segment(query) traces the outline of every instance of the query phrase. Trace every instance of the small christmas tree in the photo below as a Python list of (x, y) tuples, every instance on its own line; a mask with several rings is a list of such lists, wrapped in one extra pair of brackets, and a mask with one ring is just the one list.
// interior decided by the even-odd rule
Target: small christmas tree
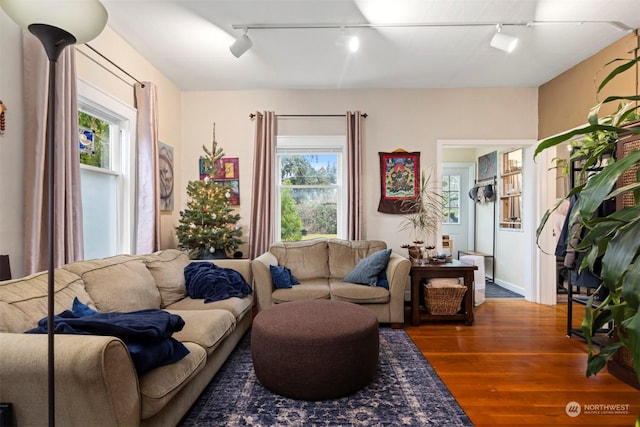
[(230, 204), (231, 189), (213, 180), (222, 165), (221, 160), (224, 155), (222, 148), (218, 148), (215, 138), (215, 123), (213, 128), (212, 151), (203, 146), (206, 155), (201, 157), (204, 165), (205, 178), (195, 181), (189, 181), (187, 188), (188, 201), (186, 209), (180, 212), (180, 225), (176, 227), (180, 249), (189, 250), (191, 259), (200, 259), (216, 257), (225, 257), (227, 253), (234, 252), (241, 243), (242, 229), (236, 225), (240, 218), (239, 214), (233, 214)]

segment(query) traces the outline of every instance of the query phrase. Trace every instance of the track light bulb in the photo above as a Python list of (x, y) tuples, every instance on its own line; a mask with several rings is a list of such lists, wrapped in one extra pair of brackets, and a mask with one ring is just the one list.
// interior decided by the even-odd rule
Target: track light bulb
[(237, 58), (241, 56), (246, 52), (252, 47), (252, 42), (248, 35), (246, 29), (241, 38), (239, 38), (230, 46), (230, 50), (233, 55)]
[(360, 46), (360, 42), (358, 37), (356, 36), (351, 36), (348, 44), (350, 52), (352, 52), (354, 53), (358, 51)]

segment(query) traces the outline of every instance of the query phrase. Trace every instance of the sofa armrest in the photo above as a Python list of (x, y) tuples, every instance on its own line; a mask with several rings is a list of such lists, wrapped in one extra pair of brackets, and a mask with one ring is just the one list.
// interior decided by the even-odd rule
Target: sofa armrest
[(411, 266), (411, 262), (406, 258), (397, 254), (392, 253), (388, 262), (386, 272), (389, 284), (390, 298), (390, 307), (391, 323), (404, 323), (404, 296), (407, 283), (409, 279)]
[(274, 287), (269, 267), (271, 265), (278, 265), (277, 257), (268, 251), (251, 261), (251, 267), (254, 280), (256, 304), (258, 311), (259, 311), (272, 305), (272, 294)]
[[(135, 426), (140, 424), (141, 406), (138, 378), (127, 348), (122, 341), (114, 337), (66, 335), (56, 334), (54, 341), (55, 412), (56, 424), (68, 426), (107, 425), (120, 426)], [(19, 425), (43, 425), (48, 417), (48, 335), (0, 333), (0, 401), (13, 403), (14, 421)]]

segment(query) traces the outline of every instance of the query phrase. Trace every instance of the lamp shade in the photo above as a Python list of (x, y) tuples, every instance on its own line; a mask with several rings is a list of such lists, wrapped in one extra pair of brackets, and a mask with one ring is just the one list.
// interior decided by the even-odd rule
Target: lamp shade
[(78, 43), (82, 44), (93, 39), (101, 33), (107, 23), (108, 15), (103, 5), (97, 0), (0, 0), (0, 5), (11, 19), (24, 29), (28, 29), (31, 24), (44, 24), (62, 29), (73, 35)]

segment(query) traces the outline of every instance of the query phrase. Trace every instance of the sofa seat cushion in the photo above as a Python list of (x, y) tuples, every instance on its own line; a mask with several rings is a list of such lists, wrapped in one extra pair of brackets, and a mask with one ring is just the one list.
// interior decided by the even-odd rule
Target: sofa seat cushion
[(293, 275), (301, 282), (307, 279), (324, 278), (329, 277), (329, 263), (327, 243), (327, 239), (320, 238), (308, 240), (291, 242), (277, 242), (271, 245), (270, 252), (278, 259), (278, 265), (288, 267)]
[[(48, 310), (48, 272), (41, 272), (19, 279), (0, 282), (0, 332), (20, 333), (36, 327), (39, 320), (47, 316)], [(83, 281), (78, 275), (65, 270), (57, 269), (54, 275), (54, 313), (72, 309), (74, 297), (76, 297), (91, 307), (95, 307), (93, 301), (86, 291)]]
[(102, 312), (126, 312), (147, 309), (160, 309), (161, 297), (154, 278), (141, 258), (128, 255), (121, 255), (102, 259), (74, 262), (61, 267), (80, 276), (84, 282), (86, 291), (90, 295), (98, 310)]
[(226, 310), (213, 310), (168, 310), (170, 313), (178, 315), (184, 320), (185, 324), (182, 330), (177, 332), (173, 333), (172, 337), (184, 343), (190, 342), (195, 343), (204, 348), (208, 354), (212, 354), (213, 352), (222, 341), (226, 337), (235, 329), (236, 323), (235, 318), (232, 313)]
[(161, 297), (161, 309), (184, 298), (187, 294), (185, 280), (184, 269), (190, 262), (189, 257), (184, 253), (176, 249), (167, 249), (142, 257), (145, 263), (156, 283)]
[(279, 303), (310, 299), (330, 299), (330, 289), (327, 278), (323, 279), (312, 279), (301, 281), (301, 283), (289, 289), (277, 289), (273, 291), (272, 296), (273, 303)]
[(337, 239), (330, 239), (328, 243), (329, 265), (330, 275), (326, 277), (335, 278), (344, 278), (353, 270), (360, 260), (369, 256), (376, 252), (387, 249), (386, 242), (375, 240), (356, 240), (352, 241)]
[(234, 297), (223, 300), (206, 303), (205, 304), (204, 299), (194, 299), (187, 297), (164, 308), (171, 311), (176, 310), (206, 310), (219, 309), (231, 312), (237, 320), (241, 319), (246, 313), (250, 311), (253, 305), (253, 297), (249, 295), (243, 298)]
[(189, 351), (189, 354), (178, 362), (153, 369), (140, 377), (140, 390), (142, 406), (142, 419), (148, 418), (154, 415), (164, 408), (177, 393), (195, 376), (202, 370), (206, 363), (207, 357), (206, 350), (194, 342), (184, 342), (185, 345)]
[(336, 280), (331, 280), (330, 284), (331, 294), (331, 299), (336, 300), (350, 302), (359, 304), (372, 303), (387, 303), (390, 299), (390, 292), (385, 288), (377, 286), (369, 286), (344, 282)]

